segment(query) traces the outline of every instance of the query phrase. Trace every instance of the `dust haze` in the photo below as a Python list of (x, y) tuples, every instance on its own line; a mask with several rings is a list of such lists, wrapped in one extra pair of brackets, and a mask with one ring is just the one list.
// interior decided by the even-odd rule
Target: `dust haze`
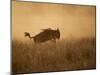
[(24, 32), (27, 31), (25, 32), (30, 32), (30, 34), (34, 36), (40, 32), (41, 32), (41, 29), (51, 28), (54, 29), (60, 28), (61, 38), (67, 38), (67, 39), (71, 37), (79, 38), (80, 37), (95, 37), (95, 18), (96, 10), (95, 6), (87, 6), (75, 5), (59, 4), (40, 3), (28, 2), (19, 2), (13, 1), (12, 4), (12, 35), (13, 39), (15, 38), (24, 39), (25, 41), (24, 36)]

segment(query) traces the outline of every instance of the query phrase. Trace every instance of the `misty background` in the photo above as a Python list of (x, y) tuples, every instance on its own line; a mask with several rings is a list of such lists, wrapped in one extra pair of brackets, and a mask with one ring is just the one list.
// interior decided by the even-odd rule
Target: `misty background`
[(60, 30), (61, 35), (61, 39), (65, 39), (66, 38), (68, 39), (74, 37), (72, 38), (89, 37), (95, 37), (95, 30), (96, 22), (95, 24), (96, 14), (96, 10), (95, 6), (87, 6), (77, 5), (61, 4), (44, 3), (28, 2), (20, 2), (12, 1), (12, 39), (16, 38), (23, 39), (24, 39), (24, 32), (30, 32), (31, 35), (34, 36), (40, 32), (41, 32), (41, 28), (42, 29), (50, 28), (55, 29), (59, 28)]

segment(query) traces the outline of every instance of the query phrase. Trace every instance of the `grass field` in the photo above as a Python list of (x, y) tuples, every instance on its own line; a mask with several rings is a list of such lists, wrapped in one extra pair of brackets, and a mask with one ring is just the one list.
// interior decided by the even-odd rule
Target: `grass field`
[(67, 70), (66, 71), (70, 70), (89, 69), (95, 69), (96, 67), (96, 39), (94, 38), (80, 38), (82, 39), (65, 40), (61, 40), (57, 41), (57, 43), (52, 42), (48, 42), (40, 44), (34, 44), (34, 42), (30, 41), (32, 42), (24, 42), (20, 40), (14, 39), (12, 42), (12, 69), (13, 73), (22, 73), (39, 72), (44, 72), (59, 71), (63, 71)]

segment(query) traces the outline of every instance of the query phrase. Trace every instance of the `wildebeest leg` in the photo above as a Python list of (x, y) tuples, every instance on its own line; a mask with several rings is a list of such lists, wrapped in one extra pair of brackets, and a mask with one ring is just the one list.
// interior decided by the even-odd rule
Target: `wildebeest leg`
[(52, 39), (52, 42), (56, 43), (56, 39)]
[(53, 43), (52, 44), (55, 50), (57, 49), (56, 46), (56, 39), (55, 38), (53, 39), (52, 40)]

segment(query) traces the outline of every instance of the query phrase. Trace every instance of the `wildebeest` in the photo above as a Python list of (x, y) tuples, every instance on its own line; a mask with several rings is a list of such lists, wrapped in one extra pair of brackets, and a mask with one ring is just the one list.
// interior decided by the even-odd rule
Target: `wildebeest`
[(42, 33), (41, 31), (40, 33), (36, 35), (31, 37), (30, 34), (31, 33), (25, 32), (25, 37), (27, 37), (27, 36), (31, 39), (33, 39), (35, 43), (41, 43), (45, 42), (49, 40), (53, 40), (56, 41), (56, 39), (60, 39), (60, 32), (58, 28), (56, 29), (58, 30), (54, 30), (50, 28), (46, 29), (42, 29)]

